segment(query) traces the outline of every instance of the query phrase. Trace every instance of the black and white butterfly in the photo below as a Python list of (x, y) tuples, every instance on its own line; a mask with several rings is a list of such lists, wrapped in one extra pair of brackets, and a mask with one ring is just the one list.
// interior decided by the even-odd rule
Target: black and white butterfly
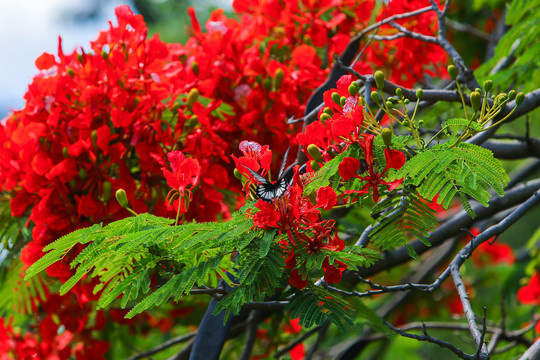
[(257, 196), (265, 202), (272, 203), (276, 199), (281, 198), (292, 184), (294, 172), (292, 166), (285, 171), (285, 168), (289, 151), (289, 147), (285, 154), (278, 176), (278, 180), (272, 183), (262, 176), (251, 169), (245, 166), (259, 183), (255, 191)]

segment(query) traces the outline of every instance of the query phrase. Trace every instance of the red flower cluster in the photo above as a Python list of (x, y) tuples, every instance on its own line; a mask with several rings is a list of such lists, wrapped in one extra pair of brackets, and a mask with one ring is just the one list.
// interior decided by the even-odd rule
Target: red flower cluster
[[(259, 199), (254, 205), (259, 211), (253, 214), (254, 225), (263, 229), (277, 229), (286, 236), (281, 243), (286, 250), (288, 255), (285, 261), (287, 269), (292, 269), (289, 281), (291, 285), (301, 289), (308, 285), (307, 276), (301, 276), (297, 265), (297, 259), (306, 254), (315, 254), (322, 250), (335, 251), (343, 250), (345, 243), (338, 237), (333, 220), (321, 220), (321, 210), (331, 210), (337, 202), (337, 195), (331, 187), (324, 187), (317, 190), (316, 202), (312, 203), (309, 197), (303, 195), (303, 191), (309, 175), (300, 176), (297, 165), (294, 170), (293, 183), (282, 198), (276, 199), (272, 204)], [(326, 282), (336, 283), (340, 281), (342, 272), (348, 267), (337, 260), (335, 264), (329, 264), (328, 257), (324, 259), (323, 267)], [(263, 147), (256, 143), (251, 142), (250, 148), (260, 150), (251, 153), (245, 151), (246, 143), (243, 143), (244, 157), (235, 158), (239, 171), (249, 162), (254, 159), (254, 155), (262, 158), (260, 149), (265, 149), (263, 154), (268, 151), (267, 146)], [(251, 176), (248, 171), (244, 171), (245, 176)]]
[(368, 176), (362, 176), (356, 174), (360, 166), (360, 160), (349, 157), (344, 158), (339, 167), (339, 172), (342, 178), (347, 181), (354, 177), (367, 182), (360, 191), (354, 190), (346, 190), (344, 194), (353, 194), (351, 193), (365, 194), (369, 192), (369, 189), (373, 189), (373, 200), (378, 203), (379, 197), (379, 186), (383, 185), (387, 187), (388, 191), (392, 191), (398, 187), (404, 179), (400, 179), (389, 182), (383, 180), (384, 176), (389, 169), (400, 169), (405, 163), (406, 159), (405, 154), (399, 151), (388, 148), (384, 150), (386, 162), (386, 168), (381, 172), (377, 172), (374, 168), (373, 143), (374, 136), (370, 134), (363, 134), (363, 141), (359, 143), (363, 150), (368, 167)]
[[(327, 44), (330, 55), (341, 52), (349, 41), (349, 35), (365, 27), (370, 19), (375, 2), (371, 0), (361, 1), (285, 2), (244, 0), (234, 2), (235, 10), (245, 13), (240, 21), (229, 19), (218, 9), (212, 14), (203, 33), (193, 11), (190, 12), (194, 36), (184, 45), (163, 43), (156, 35), (148, 40), (146, 26), (141, 16), (133, 14), (127, 5), (116, 8), (117, 24), (110, 23), (110, 28), (100, 33), (87, 52), (80, 50), (65, 54), (60, 42), (57, 55), (45, 53), (35, 61), (40, 72), (29, 86), (24, 109), (12, 114), (0, 124), (0, 190), (9, 192), (12, 216), (27, 216), (31, 224), (33, 240), (22, 251), (21, 260), (29, 266), (42, 256), (41, 249), (55, 239), (75, 229), (101, 221), (113, 221), (129, 215), (110, 195), (117, 189), (125, 189), (133, 209), (138, 212), (150, 211), (157, 215), (173, 216), (165, 204), (167, 190), (162, 171), (166, 164), (166, 154), (181, 148), (182, 153), (170, 156), (173, 172), (164, 171), (167, 181), (182, 197), (179, 207), (187, 220), (211, 221), (220, 215), (227, 217), (240, 189), (230, 178), (232, 165), (227, 155), (237, 146), (239, 138), (247, 137), (269, 145), (274, 149), (283, 150), (300, 129), (287, 124), (285, 120), (291, 116), (300, 116), (311, 93), (326, 77), (328, 70), (320, 67), (320, 56)], [(68, 264), (72, 255), (46, 269), (49, 275), (65, 281), (71, 274)], [(309, 228), (322, 245), (331, 243), (331, 224), (320, 222), (319, 229)], [(420, 66), (428, 64), (414, 58), (415, 76), (420, 76)], [(268, 169), (271, 155), (259, 160), (262, 167)], [(230, 203), (222, 195), (225, 188), (234, 194)], [(64, 306), (72, 306), (73, 297), (63, 297)], [(359, 112), (350, 115), (360, 127)], [(87, 342), (91, 344), (91, 332), (87, 331)], [(347, 119), (350, 113), (341, 113)]]

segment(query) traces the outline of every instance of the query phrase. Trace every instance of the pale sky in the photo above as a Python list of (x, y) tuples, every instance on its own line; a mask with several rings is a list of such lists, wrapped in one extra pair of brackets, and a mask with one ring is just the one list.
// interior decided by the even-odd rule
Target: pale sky
[(77, 46), (83, 46), (88, 47), (88, 43), (96, 37), (99, 31), (108, 27), (107, 19), (114, 19), (114, 6), (127, 1), (117, 0), (107, 1), (102, 10), (103, 18), (83, 24), (73, 24), (71, 20), (62, 15), (87, 3), (83, 0), (0, 0), (0, 52), (0, 118), (4, 116), (9, 108), (19, 108), (24, 105), (23, 96), (31, 79), (37, 72), (33, 61), (45, 51), (57, 54), (58, 36), (62, 35), (64, 51), (70, 52)]

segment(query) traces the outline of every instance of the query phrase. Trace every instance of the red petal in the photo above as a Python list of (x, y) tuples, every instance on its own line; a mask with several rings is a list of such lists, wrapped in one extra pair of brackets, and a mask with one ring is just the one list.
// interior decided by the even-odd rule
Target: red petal
[(398, 169), (399, 169), (405, 164), (406, 160), (405, 154), (403, 152), (387, 148), (385, 148), (384, 153), (385, 151), (386, 166), (385, 171), (391, 168)]
[(46, 70), (50, 68), (56, 64), (55, 56), (46, 52), (44, 52), (35, 60), (35, 64), (38, 69), (41, 70)]
[(351, 157), (345, 157), (339, 165), (338, 169), (341, 177), (346, 181), (350, 180), (352, 178), (357, 176), (356, 172), (360, 166), (360, 162), (358, 159)]

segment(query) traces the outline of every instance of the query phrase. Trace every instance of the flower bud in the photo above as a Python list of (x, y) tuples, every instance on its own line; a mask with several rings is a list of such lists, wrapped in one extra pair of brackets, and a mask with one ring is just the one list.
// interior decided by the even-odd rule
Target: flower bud
[(273, 80), (270, 78), (265, 78), (263, 81), (263, 87), (268, 91), (270, 91), (271, 90), (273, 85), (272, 86)]
[(102, 196), (103, 202), (108, 202), (110, 199), (112, 192), (112, 184), (108, 181), (104, 181), (102, 185)]
[(421, 118), (418, 122), (418, 126), (419, 124), (420, 126), (424, 124), (424, 120), (422, 119)]
[(347, 98), (345, 96), (341, 96), (340, 98), (340, 102), (339, 104), (343, 107), (345, 104)]
[(358, 91), (356, 87), (355, 85), (354, 87), (355, 82), (353, 82), (353, 84), (352, 82), (350, 86), (349, 84), (348, 91), (351, 96), (355, 96), (357, 95), (357, 91)]
[(386, 101), (386, 103), (385, 103), (387, 108), (390, 109), (392, 109), (394, 106), (392, 102), (390, 101)]
[(199, 67), (197, 62), (193, 61), (190, 66), (191, 68), (191, 69), (195, 75), (198, 75), (199, 73)]
[(194, 89), (191, 89), (187, 96), (186, 101), (187, 108), (188, 106), (190, 109), (197, 100), (199, 95), (199, 92), (197, 88), (192, 88)]
[(330, 107), (325, 107), (323, 110), (324, 113), (326, 113), (331, 116), (333, 115), (333, 112)]
[(106, 51), (102, 50), (101, 53), (102, 58), (105, 60), (107, 60), (108, 56), (108, 53)]
[(94, 129), (91, 133), (91, 141), (94, 147), (97, 148), (97, 130)]
[(310, 144), (307, 148), (307, 151), (311, 157), (315, 160), (319, 162), (323, 162), (322, 155), (318, 147), (314, 144)]
[(128, 202), (127, 195), (124, 189), (118, 189), (115, 194), (115, 196), (118, 202), (121, 206), (121, 207), (126, 208), (128, 207)]
[(508, 99), (510, 100), (514, 100), (516, 96), (516, 92), (515, 90), (511, 90), (508, 94)]
[(399, 98), (402, 98), (403, 96), (403, 90), (400, 88), (396, 88), (395, 93)]
[(524, 101), (525, 100), (525, 96), (523, 92), (519, 92), (516, 96), (516, 97), (515, 101), (517, 106), (521, 105)]
[(404, 104), (407, 105), (410, 103), (410, 100), (406, 98), (406, 99), (403, 100)]
[(279, 68), (275, 71), (274, 75), (273, 84), (273, 89), (275, 90), (279, 90), (283, 81), (284, 77), (284, 73), (283, 69)]
[(66, 158), (70, 157), (69, 156), (68, 148), (67, 147), (63, 147), (62, 152), (63, 156)]
[(321, 170), (320, 169), (320, 167), (317, 161), (316, 160), (312, 160), (310, 163), (311, 168), (315, 171)]
[(71, 77), (73, 77), (75, 73), (73, 69), (72, 68), (68, 68), (67, 70), (67, 74)]
[(482, 97), (480, 93), (476, 91), (473, 91), (470, 95), (470, 99), (471, 105), (474, 111), (476, 111), (480, 110), (481, 103)]
[(351, 84), (356, 88), (356, 92), (358, 93), (360, 89), (360, 84), (357, 82), (355, 81)]
[(423, 96), (423, 90), (420, 88), (416, 90), (416, 96), (418, 100), (421, 100)]
[(448, 73), (453, 80), (456, 80), (458, 73), (457, 68), (453, 65), (449, 65), (447, 69)]
[(490, 91), (492, 88), (493, 84), (492, 80), (486, 80), (484, 83), (484, 90), (486, 93)]
[(322, 113), (319, 118), (322, 123), (324, 124), (327, 120), (331, 118), (331, 116), (330, 115), (326, 113)]
[(373, 91), (371, 93), (371, 99), (372, 99), (374, 103), (379, 104), (380, 101), (380, 97), (378, 93), (379, 92)]
[(235, 168), (233, 172), (234, 175), (237, 179), (242, 181), (243, 176), (242, 175), (239, 170)]
[(84, 180), (86, 178), (87, 174), (85, 169), (84, 168), (80, 168), (78, 174), (79, 174), (79, 178), (82, 180)]
[(384, 88), (384, 81), (385, 77), (383, 72), (379, 70), (377, 70), (374, 74), (376, 85), (379, 90), (383, 90)]
[(391, 146), (392, 142), (392, 137), (393, 133), (391, 129), (387, 128), (383, 128), (381, 135), (384, 143), (387, 147)]
[(339, 93), (335, 92), (334, 91), (331, 95), (331, 97), (334, 103), (338, 104), (339, 106), (340, 104), (340, 97)]

